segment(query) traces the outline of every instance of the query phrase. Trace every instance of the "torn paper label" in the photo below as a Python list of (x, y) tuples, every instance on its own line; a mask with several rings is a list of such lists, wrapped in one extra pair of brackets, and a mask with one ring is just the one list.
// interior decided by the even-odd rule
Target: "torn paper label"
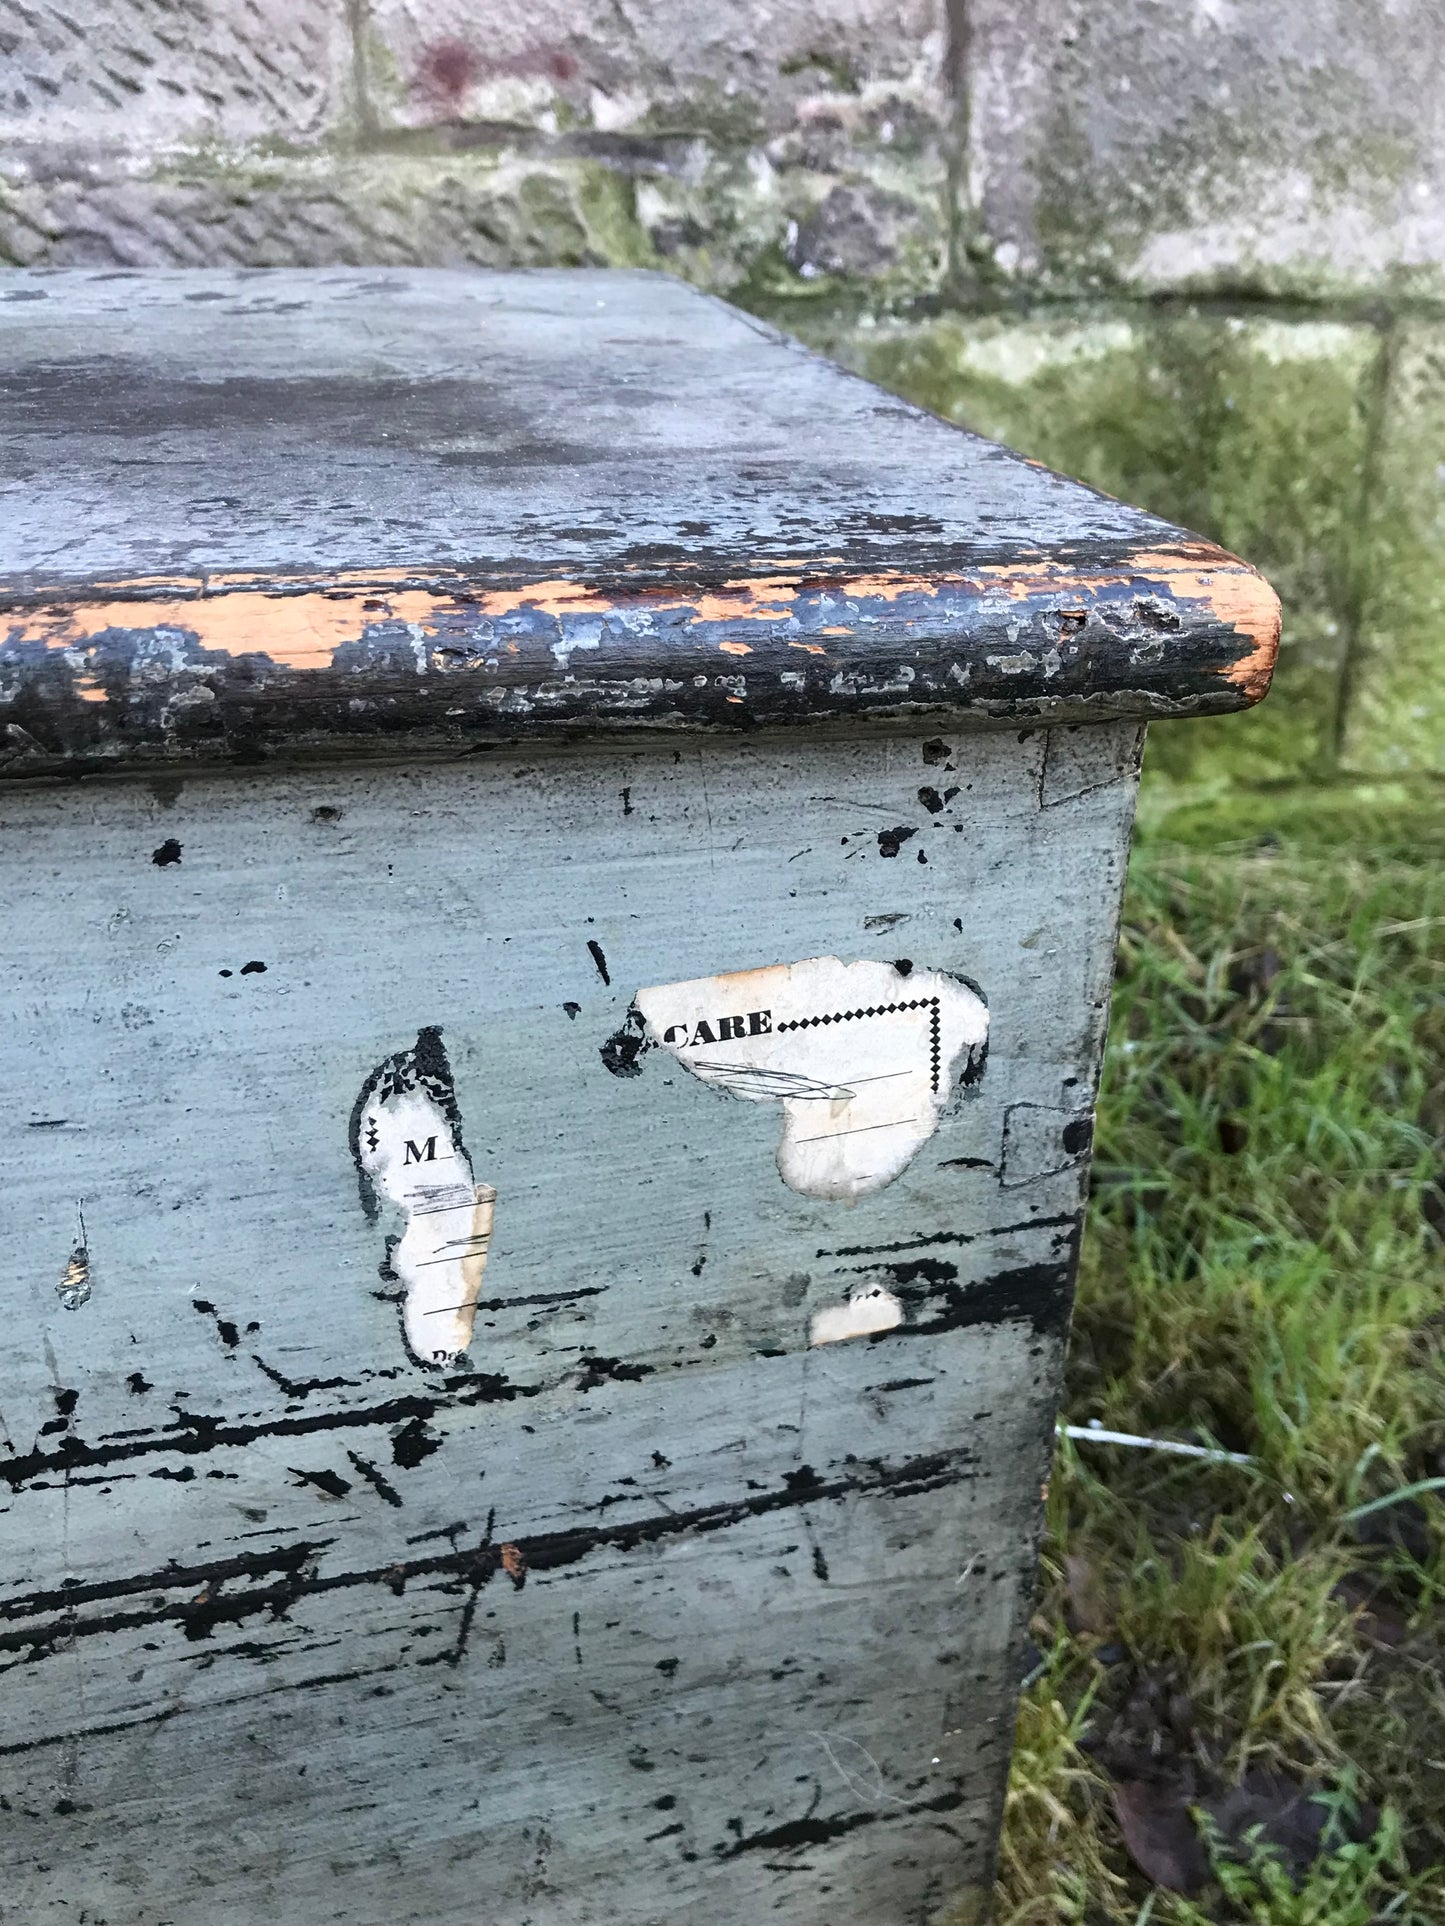
[(958, 977), (905, 964), (823, 957), (641, 990), (634, 1002), (648, 1044), (664, 1046), (697, 1078), (737, 1098), (781, 1103), (784, 1124), (776, 1162), (785, 1183), (805, 1196), (852, 1200), (880, 1189), (898, 1176), (932, 1134), (951, 1091), (982, 1072), (989, 1017), (982, 995)]
[(810, 1327), (810, 1343), (816, 1346), (862, 1336), (873, 1336), (898, 1327), (903, 1322), (904, 1312), (900, 1299), (880, 1285), (859, 1286), (844, 1304), (823, 1307), (813, 1315)]
[(418, 1362), (446, 1364), (468, 1349), (491, 1236), (496, 1193), (492, 1186), (476, 1184), (461, 1138), (461, 1119), (439, 1028), (420, 1030), (415, 1048), (387, 1057), (367, 1079), (352, 1115), (352, 1147), (361, 1176), (363, 1200), (370, 1216), (378, 1216), (381, 1199), (398, 1209), (405, 1228), (389, 1250), (390, 1267), (403, 1287), (402, 1320), (406, 1345)]

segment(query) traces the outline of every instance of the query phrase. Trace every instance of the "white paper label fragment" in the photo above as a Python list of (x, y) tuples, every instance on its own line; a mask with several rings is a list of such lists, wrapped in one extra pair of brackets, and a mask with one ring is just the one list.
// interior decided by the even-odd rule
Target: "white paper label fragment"
[(988, 1011), (981, 995), (957, 977), (908, 965), (825, 957), (644, 989), (634, 999), (650, 1044), (665, 1047), (697, 1078), (735, 1097), (781, 1103), (784, 1123), (776, 1160), (784, 1182), (805, 1196), (848, 1201), (883, 1188), (901, 1173), (932, 1134), (952, 1089), (979, 1074), (987, 1045)]
[(353, 1146), (370, 1215), (382, 1198), (399, 1209), (405, 1229), (389, 1251), (390, 1266), (403, 1287), (402, 1320), (407, 1348), (420, 1363), (448, 1364), (469, 1347), (492, 1232), (496, 1193), (492, 1186), (476, 1184), (461, 1138), (461, 1120), (439, 1029), (422, 1029), (415, 1048), (384, 1059), (364, 1085), (353, 1116)]
[(810, 1344), (820, 1345), (862, 1336), (871, 1336), (896, 1328), (903, 1322), (904, 1310), (900, 1300), (885, 1288), (877, 1284), (859, 1287), (842, 1305), (826, 1306), (813, 1314), (810, 1329)]

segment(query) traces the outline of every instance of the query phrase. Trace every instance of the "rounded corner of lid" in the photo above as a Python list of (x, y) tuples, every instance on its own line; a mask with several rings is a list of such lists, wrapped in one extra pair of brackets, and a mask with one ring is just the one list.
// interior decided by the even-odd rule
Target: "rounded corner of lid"
[(1227, 568), (1218, 568), (1209, 601), (1218, 617), (1250, 642), (1251, 647), (1225, 670), (1226, 678), (1241, 692), (1247, 706), (1259, 702), (1268, 693), (1278, 657), (1282, 627), (1282, 606), (1277, 592), (1261, 572), (1239, 558), (1227, 556)]
[(1277, 592), (1258, 568), (1213, 543), (1190, 542), (1167, 556), (1154, 551), (1140, 560), (1163, 575), (1171, 596), (1207, 609), (1217, 622), (1233, 631), (1248, 645), (1232, 660), (1222, 665), (1219, 672), (1238, 694), (1238, 707), (1251, 707), (1268, 693), (1278, 656), (1282, 624), (1282, 608)]

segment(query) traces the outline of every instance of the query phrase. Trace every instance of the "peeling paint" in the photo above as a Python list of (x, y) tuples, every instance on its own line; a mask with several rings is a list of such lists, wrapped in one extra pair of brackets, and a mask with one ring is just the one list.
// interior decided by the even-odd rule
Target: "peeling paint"
[[(1272, 664), (1279, 628), (1278, 597), (1248, 565), (1206, 543), (1127, 555), (1118, 565), (1090, 571), (1041, 558), (935, 574), (895, 571), (830, 578), (811, 576), (733, 577), (711, 589), (684, 579), (619, 594), (578, 581), (554, 578), (510, 588), (482, 588), (451, 572), (426, 571), (434, 586), (417, 586), (418, 574), (403, 570), (339, 571), (321, 578), (219, 577), (164, 582), (176, 599), (156, 598), (149, 578), (95, 585), (101, 599), (69, 593), (37, 604), (34, 598), (0, 607), (0, 622), (8, 626), (7, 646), (30, 643), (57, 650), (76, 650), (114, 630), (169, 629), (195, 635), (202, 647), (233, 657), (263, 655), (279, 666), (300, 670), (331, 667), (337, 650), (381, 623), (398, 623), (436, 638), (448, 613), (498, 618), (528, 612), (564, 620), (580, 615), (683, 614), (691, 625), (791, 620), (802, 598), (830, 589), (856, 621), (870, 602), (892, 605), (909, 596), (933, 602), (959, 596), (978, 598), (995, 588), (1012, 602), (1064, 592), (1099, 596), (1146, 579), (1176, 599), (1201, 603), (1254, 644), (1253, 653), (1230, 672), (1242, 686), (1252, 687)], [(601, 629), (576, 640), (564, 633), (563, 650), (592, 646)], [(815, 632), (848, 639), (856, 629), (833, 622)], [(717, 645), (731, 653), (751, 653), (751, 646), (732, 638)]]
[[(123, 762), (220, 759), (276, 745), (445, 737), (643, 723), (730, 728), (941, 708), (970, 710), (984, 724), (1022, 714), (1071, 721), (1240, 709), (1265, 693), (1278, 641), (1278, 605), (1270, 589), (1243, 564), (1204, 543), (1099, 553), (1073, 564), (1044, 555), (959, 570), (945, 551), (936, 570), (728, 575), (679, 561), (649, 580), (616, 565), (588, 581), (558, 577), (512, 585), (456, 569), (345, 571), (326, 577), (222, 578), (40, 589), (0, 607), (0, 725), (27, 732), (3, 766), (6, 776), (40, 774), (78, 757)], [(725, 657), (748, 658), (748, 677), (717, 672)]]
[(1280, 597), (1263, 577), (1233, 556), (1203, 544), (1174, 553), (1142, 554), (1136, 560), (1145, 574), (1156, 568), (1171, 597), (1180, 600), (1197, 600), (1209, 606), (1221, 622), (1251, 640), (1252, 653), (1224, 669), (1225, 678), (1240, 688), (1251, 702), (1258, 702), (1267, 693), (1278, 656), (1282, 623)]
[[(1083, 1159), (1010, 1190), (998, 1177), (1004, 1115), (1021, 1100), (1083, 1102), (1095, 1079), (1136, 735), (1099, 715), (1243, 701), (1222, 670), (1253, 646), (1135, 562), (1170, 532), (871, 396), (774, 345), (789, 443), (747, 444), (755, 374), (716, 333), (737, 325), (668, 284), (424, 276), (393, 302), (356, 277), (315, 277), (317, 300), (348, 315), (346, 388), (294, 371), (274, 338), (269, 386), (232, 391), (229, 361), (276, 328), (266, 284), (236, 280), (237, 327), (193, 307), (213, 380), (177, 380), (179, 281), (71, 284), (120, 322), (136, 360), (43, 371), (78, 434), (59, 440), (44, 392), (14, 383), (77, 542), (61, 543), (27, 484), (21, 564), (0, 589), (23, 630), (81, 604), (125, 618), (65, 646), (14, 640), (0, 665), (23, 783), (5, 802), (45, 992), (16, 1061), (18, 1221), (47, 1226), (35, 1274), (49, 1303), (79, 1195), (97, 1223), (95, 1312), (59, 1325), (59, 1367), (19, 1346), (0, 1453), (13, 1571), (0, 1599), (0, 1659), (16, 1701), (0, 1790), (21, 1815), (8, 1887), (40, 1911), (102, 1913), (117, 1875), (139, 1910), (196, 1925), (256, 1910), (256, 1837), (291, 1841), (275, 1879), (282, 1916), (474, 1917), (479, 1892), (509, 1921), (592, 1888), (641, 1893), (664, 1858), (680, 1913), (753, 1920), (883, 1853), (869, 1898), (910, 1917), (983, 1864), (1000, 1789), (1081, 1210)], [(53, 1013), (109, 982), (119, 1027), (103, 1078), (57, 1075)], [(706, 321), (698, 350), (619, 396), (611, 301), (636, 305), (620, 357), (646, 363), (674, 299)], [(592, 356), (526, 368), (537, 306), (607, 295)], [(798, 1737), (816, 1730), (899, 1797), (800, 1781)], [(147, 751), (248, 764), (238, 780), (91, 781)], [(409, 1810), (460, 1814), (473, 1854), (387, 1853)], [(501, 410), (510, 460), (436, 469), (432, 444)], [(567, 1828), (615, 1766), (635, 1790), (579, 1858)], [(472, 1011), (476, 1097), (432, 1027), (427, 1001)], [(286, 572), (95, 586), (198, 556)], [(684, 449), (727, 366), (741, 432)], [(957, 1615), (958, 1545), (984, 1556), (994, 1610)], [(985, 1070), (983, 997), (937, 965), (975, 967), (997, 1001), (1003, 1057)], [(969, 1699), (920, 1762), (910, 1743), (953, 1680)], [(537, 732), (547, 722), (568, 751), (440, 757)], [(1092, 725), (1046, 758), (1034, 708)], [(731, 749), (688, 751), (682, 728), (757, 728)], [(176, 978), (180, 927), (229, 932)], [(542, 1758), (559, 1824), (539, 1827), (526, 1779)], [(365, 1218), (335, 1188), (351, 1098), (350, 1149)], [(432, 391), (415, 358), (446, 354), (467, 385)], [(1004, 678), (985, 657), (1025, 652), (1061, 665)], [(462, 303), (453, 350), (434, 328), (449, 285)], [(35, 784), (34, 744), (80, 782)], [(493, 301), (527, 309), (504, 356)], [(580, 737), (637, 720), (651, 732), (584, 748)], [(143, 423), (129, 370), (156, 350)], [(589, 443), (576, 388), (607, 404)], [(708, 1743), (676, 1743), (705, 1698)], [(666, 979), (708, 976), (693, 1008)], [(1048, 899), (1048, 943), (1021, 951)], [(473, 1826), (480, 1744), (490, 1785)], [(244, 485), (215, 459), (232, 438)]]

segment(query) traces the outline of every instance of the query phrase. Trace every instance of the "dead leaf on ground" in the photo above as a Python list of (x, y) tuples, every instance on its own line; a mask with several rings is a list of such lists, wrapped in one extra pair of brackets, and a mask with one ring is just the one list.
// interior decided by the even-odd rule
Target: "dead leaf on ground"
[(1379, 1810), (1365, 1802), (1343, 1815), (1343, 1824), (1334, 1823), (1338, 1805), (1320, 1790), (1273, 1771), (1250, 1771), (1233, 1787), (1199, 1796), (1192, 1766), (1182, 1760), (1171, 1777), (1119, 1778), (1110, 1789), (1126, 1848), (1138, 1869), (1156, 1885), (1187, 1896), (1197, 1895), (1211, 1880), (1210, 1854), (1191, 1807), (1208, 1817), (1219, 1835), (1215, 1850), (1230, 1859), (1247, 1859), (1259, 1848), (1273, 1852), (1296, 1883), (1314, 1861), (1346, 1840), (1357, 1842), (1370, 1838), (1379, 1825)]
[[(1081, 1746), (1097, 1758), (1103, 1770), (1115, 1781), (1177, 1784), (1186, 1801), (1195, 1793), (1192, 1702), (1173, 1665), (1145, 1666), (1135, 1669), (1127, 1680), (1112, 1685), (1096, 1700), (1096, 1714)], [(1102, 1662), (1109, 1648), (1100, 1646), (1094, 1656)]]
[(1070, 1553), (1064, 1559), (1065, 1588), (1069, 1629), (1076, 1634), (1100, 1636), (1110, 1628), (1110, 1617), (1098, 1575), (1089, 1559), (1083, 1555)]
[[(1247, 1849), (1252, 1834), (1259, 1844), (1276, 1852), (1296, 1881), (1322, 1853), (1343, 1841), (1328, 1836), (1335, 1807), (1314, 1788), (1305, 1787), (1277, 1772), (1256, 1771), (1247, 1773), (1237, 1786), (1201, 1801), (1229, 1847)], [(1380, 1824), (1378, 1810), (1362, 1803), (1344, 1828), (1344, 1837), (1356, 1842), (1370, 1837)]]
[(1138, 1869), (1156, 1885), (1187, 1896), (1198, 1894), (1209, 1881), (1209, 1862), (1182, 1786), (1123, 1780), (1112, 1787), (1113, 1802), (1127, 1849)]
[(1333, 1593), (1355, 1616), (1355, 1627), (1362, 1639), (1383, 1648), (1393, 1650), (1404, 1644), (1410, 1634), (1406, 1615), (1381, 1587), (1360, 1573), (1349, 1573), (1333, 1587)]
[(1261, 950), (1250, 952), (1236, 959), (1229, 973), (1229, 987), (1236, 996), (1259, 1000), (1268, 995), (1284, 966), (1279, 953), (1270, 945)]

